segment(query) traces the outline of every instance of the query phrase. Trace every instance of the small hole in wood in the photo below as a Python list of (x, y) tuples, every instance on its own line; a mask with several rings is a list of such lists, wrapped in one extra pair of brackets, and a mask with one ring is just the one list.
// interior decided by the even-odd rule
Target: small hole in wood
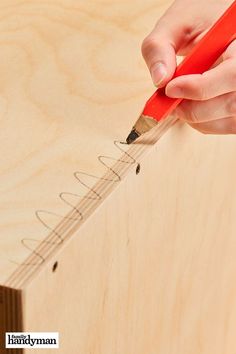
[(140, 171), (141, 167), (139, 163), (136, 168), (136, 175), (138, 175)]
[(58, 266), (58, 262), (57, 261), (53, 264), (52, 271), (55, 272), (57, 270)]

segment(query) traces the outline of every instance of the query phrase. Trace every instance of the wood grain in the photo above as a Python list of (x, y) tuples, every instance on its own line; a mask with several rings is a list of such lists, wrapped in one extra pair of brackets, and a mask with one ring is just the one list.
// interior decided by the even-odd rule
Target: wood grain
[[(69, 203), (74, 205), (79, 199), (87, 193), (87, 189), (74, 178), (74, 172), (79, 171), (100, 177), (107, 171), (97, 158), (100, 154), (118, 159), (121, 152), (114, 147), (113, 141), (123, 139), (136, 117), (150, 85), (140, 53), (140, 41), (147, 29), (147, 17), (155, 10), (159, 13), (160, 4), (138, 2), (131, 12), (132, 4), (121, 2), (115, 5), (109, 2), (57, 1), (12, 1), (1, 2), (0, 45), (0, 74), (1, 144), (2, 148), (1, 161), (1, 196), (2, 214), (0, 246), (1, 283), (5, 283), (8, 278), (70, 210), (71, 206), (62, 202), (58, 196), (63, 192), (75, 193), (69, 197)], [(85, 184), (94, 185), (96, 180), (85, 176)], [(38, 220), (37, 210), (48, 212), (43, 214), (43, 223)]]
[[(121, 144), (139, 113), (145, 100), (153, 91), (150, 78), (140, 53), (140, 43), (170, 2), (162, 0), (134, 1), (30, 0), (26, 1), (2, 0), (0, 6), (0, 101), (1, 183), (0, 286), (0, 331), (6, 328), (30, 331), (59, 331), (61, 339), (59, 353), (108, 354), (114, 353), (144, 354), (235, 354), (236, 305), (235, 301), (236, 241), (235, 136), (205, 136), (178, 122), (153, 148), (153, 135), (145, 143), (128, 148)], [(137, 163), (141, 163), (140, 173), (136, 174)], [(53, 272), (55, 261), (59, 266)], [(5, 354), (5, 350), (0, 347), (0, 353)]]
[[(142, 161), (140, 172), (137, 176), (134, 169), (112, 194), (74, 236), (66, 246), (48, 262), (38, 276), (33, 279), (24, 291), (25, 315), (25, 328), (35, 330), (47, 328), (51, 330), (57, 327), (61, 334), (61, 353), (78, 351), (85, 353), (129, 353), (200, 354), (216, 353), (233, 354), (236, 348), (235, 343), (236, 306), (234, 281), (236, 273), (235, 210), (235, 189), (229, 191), (225, 184), (232, 186), (234, 182), (234, 174), (229, 174), (229, 166), (234, 158), (234, 138), (212, 137), (208, 139), (184, 126), (175, 126), (170, 130)], [(53, 264), (58, 261), (58, 270), (52, 273)], [(194, 170), (194, 178), (188, 178)]]

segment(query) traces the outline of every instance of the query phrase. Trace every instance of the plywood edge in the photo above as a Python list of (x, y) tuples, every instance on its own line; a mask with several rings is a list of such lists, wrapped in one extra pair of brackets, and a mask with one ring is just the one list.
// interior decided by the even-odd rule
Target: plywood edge
[[(7, 287), (3, 286), (0, 286), (0, 354), (5, 354), (8, 352), (5, 348), (5, 332), (20, 332), (23, 330), (22, 325), (23, 321), (22, 316), (22, 294), (21, 290)], [(13, 354), (17, 353), (20, 354), (22, 353), (21, 349), (11, 349), (11, 353)]]
[[(33, 250), (29, 256), (16, 270), (7, 281), (5, 285), (14, 288), (19, 288), (23, 289), (30, 281), (66, 243), (103, 203), (106, 199), (119, 185), (129, 173), (136, 169), (139, 163), (147, 153), (151, 151), (155, 144), (163, 134), (173, 123), (173, 117), (170, 116), (144, 136), (139, 142), (128, 147), (119, 142), (114, 142), (121, 152), (120, 158), (116, 159), (114, 164), (110, 166), (107, 164), (107, 171), (81, 200), (61, 221), (38, 246)], [(111, 156), (110, 160), (115, 160)]]

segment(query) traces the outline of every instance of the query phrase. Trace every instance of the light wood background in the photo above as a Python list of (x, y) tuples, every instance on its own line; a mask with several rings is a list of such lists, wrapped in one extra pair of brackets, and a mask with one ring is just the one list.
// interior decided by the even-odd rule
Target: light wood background
[[(121, 152), (113, 144), (113, 140), (123, 140), (139, 112), (147, 96), (153, 89), (140, 53), (140, 46), (143, 35), (149, 31), (160, 12), (167, 6), (169, 2), (143, 1), (128, 2), (98, 1), (21, 1), (7, 0), (0, 3), (0, 79), (1, 169), (1, 223), (0, 250), (0, 282), (4, 283), (19, 265), (31, 254), (33, 249), (44, 239), (52, 228), (71, 210), (71, 206), (62, 202), (58, 196), (63, 192), (68, 192), (83, 196), (88, 191), (73, 177), (76, 170), (100, 177), (105, 173), (106, 169), (97, 159), (99, 155), (119, 157)], [(48, 228), (43, 225), (35, 214), (37, 210), (48, 211), (62, 216), (57, 217), (48, 213), (40, 214)], [(68, 202), (74, 205), (78, 203), (79, 197), (68, 196)], [(92, 185), (97, 180), (84, 176), (85, 181)]]
[[(7, 0), (0, 3), (0, 97), (1, 185), (0, 284), (10, 288), (20, 289), (22, 318), (17, 320), (25, 331), (59, 331), (61, 339), (60, 353), (107, 354), (235, 354), (236, 301), (235, 296), (236, 261), (236, 193), (235, 136), (205, 136), (180, 123), (175, 126), (153, 147), (145, 144), (128, 148), (115, 142), (123, 141), (147, 98), (154, 90), (140, 52), (140, 43), (171, 1), (111, 1), (39, 0), (21, 1)], [(136, 175), (135, 170), (138, 162), (142, 163), (140, 173)], [(20, 303), (20, 297), (17, 292), (15, 303)], [(55, 261), (59, 265), (54, 273)]]
[[(75, 235), (69, 244), (50, 260), (45, 268), (27, 287), (23, 295), (25, 307), (25, 328), (34, 330), (57, 329), (61, 332), (61, 353), (78, 351), (83, 353), (180, 354), (234, 354), (236, 350), (235, 334), (236, 316), (236, 299), (235, 295), (236, 261), (235, 221), (236, 193), (234, 188), (235, 168), (232, 164), (235, 154), (235, 144), (233, 137), (222, 141), (222, 137), (213, 137), (209, 139), (182, 126), (175, 126), (142, 161), (140, 173), (132, 172)], [(58, 270), (53, 274), (52, 269), (57, 260)]]

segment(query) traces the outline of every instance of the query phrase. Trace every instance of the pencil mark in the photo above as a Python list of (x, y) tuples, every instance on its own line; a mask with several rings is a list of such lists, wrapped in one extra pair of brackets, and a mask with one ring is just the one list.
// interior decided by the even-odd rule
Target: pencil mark
[[(69, 223), (79, 225), (84, 219), (91, 209), (97, 206), (106, 195), (107, 191), (115, 184), (120, 182), (123, 176), (122, 167), (125, 166), (125, 171), (131, 165), (137, 164), (137, 168), (139, 165), (135, 158), (120, 146), (128, 143), (114, 141), (114, 146), (123, 154), (121, 158), (115, 158), (103, 155), (99, 155), (97, 159), (105, 168), (106, 172), (102, 177), (96, 176), (86, 172), (81, 171), (77, 171), (73, 174), (78, 183), (83, 186), (87, 193), (83, 195), (78, 194), (75, 192), (69, 192), (65, 191), (60, 193), (59, 196), (60, 200), (67, 205), (70, 209), (69, 213), (65, 216), (60, 215), (50, 211), (44, 210), (36, 210), (35, 215), (37, 219), (50, 233), (46, 239), (40, 240), (24, 237), (21, 241), (22, 246), (31, 252), (27, 262), (20, 263), (14, 262), (10, 260), (9, 261), (18, 265), (19, 266), (39, 266), (46, 261), (47, 257), (58, 247), (63, 244), (66, 237), (66, 233)], [(95, 182), (92, 187), (83, 179), (90, 176)], [(51, 226), (49, 221), (53, 218), (56, 219), (55, 225)], [(72, 203), (71, 198), (77, 199), (78, 203)]]
[[(31, 251), (36, 257), (37, 258), (39, 258), (39, 262), (33, 263), (32, 262), (28, 263), (24, 263), (24, 265), (37, 265), (35, 266), (42, 264), (45, 260), (43, 256), (38, 252), (34, 246), (34, 244), (41, 244), (41, 242), (45, 244), (50, 245), (56, 247), (62, 244), (64, 241), (63, 237), (57, 232), (55, 228), (50, 226), (48, 221), (46, 221), (48, 216), (53, 217), (57, 219), (57, 224), (61, 221), (67, 219), (65, 220), (77, 221), (79, 217), (72, 217), (64, 216), (51, 212), (43, 210), (38, 210), (34, 213), (39, 222), (40, 221), (42, 225), (48, 229), (56, 238), (56, 240), (50, 241), (42, 241), (36, 239), (30, 238), (24, 238), (21, 240), (21, 244), (27, 249)], [(10, 262), (19, 265), (19, 264), (13, 261)], [(80, 218), (80, 213), (79, 216)]]
[[(83, 215), (79, 209), (74, 205), (67, 200), (66, 197), (67, 195), (67, 197), (71, 196), (75, 197), (80, 198), (80, 195), (68, 192), (63, 192), (61, 193), (60, 193), (59, 197), (63, 202), (69, 206), (77, 213), (78, 213), (81, 220), (83, 219)], [(92, 199), (91, 197), (90, 199)]]
[(63, 216), (49, 211), (41, 210), (37, 210), (35, 213), (36, 216), (41, 223), (47, 228), (51, 231), (58, 237), (61, 242), (63, 242), (60, 235), (56, 232), (54, 228), (49, 226), (49, 224), (44, 220), (45, 215), (54, 216), (56, 216), (56, 218), (63, 219), (71, 220), (73, 221), (79, 219), (76, 217), (77, 218), (73, 217)]

